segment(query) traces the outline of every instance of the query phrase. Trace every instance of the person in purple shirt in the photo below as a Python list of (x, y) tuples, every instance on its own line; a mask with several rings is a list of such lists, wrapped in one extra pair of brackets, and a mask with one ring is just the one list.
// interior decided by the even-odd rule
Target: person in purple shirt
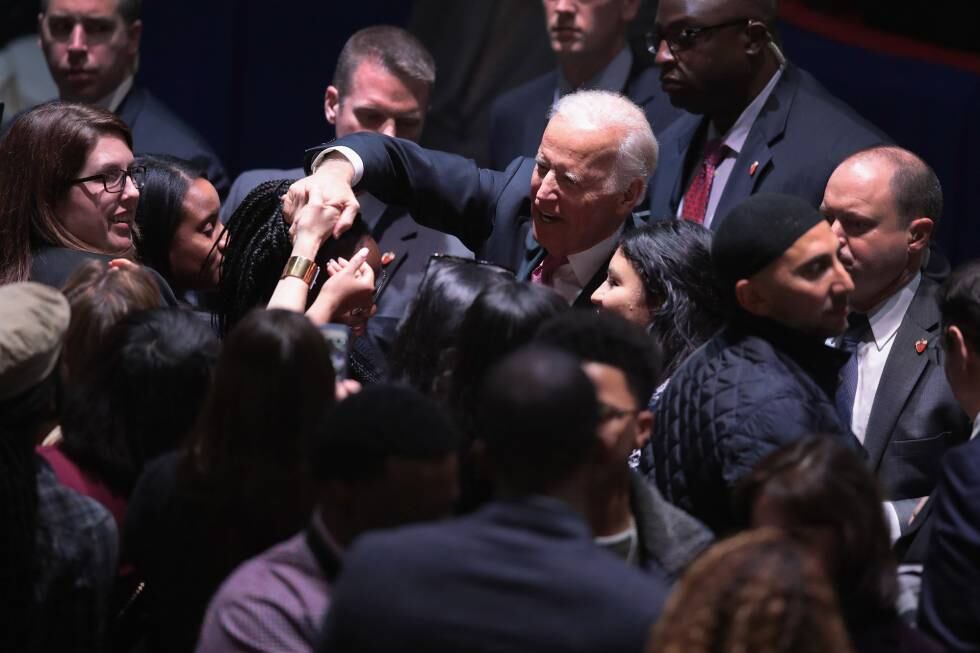
[(408, 387), (378, 385), (369, 387), (342, 402), (322, 428), (311, 467), (318, 486), (318, 503), (307, 529), (242, 564), (227, 578), (210, 603), (197, 646), (198, 653), (242, 651), (282, 653), (313, 650), (322, 619), (329, 607), (331, 587), (340, 568), (343, 551), (362, 532), (448, 516), (457, 498), (457, 433), (439, 406)]

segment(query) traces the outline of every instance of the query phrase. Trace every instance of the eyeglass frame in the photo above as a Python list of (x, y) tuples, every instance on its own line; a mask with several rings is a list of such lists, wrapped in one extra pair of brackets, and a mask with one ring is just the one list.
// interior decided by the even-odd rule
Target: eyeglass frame
[(603, 424), (612, 420), (630, 416), (635, 416), (647, 408), (626, 409), (617, 407), (607, 403), (600, 401), (598, 403), (599, 423)]
[[(109, 173), (105, 172), (81, 178), (74, 179), (69, 182), (72, 185), (98, 180), (102, 181), (103, 187), (106, 192), (115, 194), (122, 193), (125, 189), (127, 176), (132, 181), (134, 186), (137, 190), (141, 190), (145, 184), (146, 166), (134, 166), (124, 170), (119, 170), (120, 175), (118, 183), (119, 187), (115, 190), (110, 189), (107, 177)], [(138, 180), (133, 173), (137, 173), (143, 178)]]
[[(712, 25), (684, 27), (677, 31), (677, 36), (669, 38), (653, 30), (645, 34), (646, 50), (654, 56), (658, 53), (661, 42), (666, 42), (669, 50), (675, 57), (678, 51), (682, 52), (693, 48), (696, 44), (698, 39), (703, 33), (737, 25), (743, 23), (747, 26), (758, 19), (743, 17)], [(682, 34), (687, 43), (677, 42)], [(656, 42), (652, 41), (657, 38)]]

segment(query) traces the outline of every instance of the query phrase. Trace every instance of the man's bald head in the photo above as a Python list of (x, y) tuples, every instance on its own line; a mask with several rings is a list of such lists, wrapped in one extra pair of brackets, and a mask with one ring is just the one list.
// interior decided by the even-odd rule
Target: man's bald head
[(881, 145), (862, 150), (852, 155), (842, 163), (841, 167), (861, 162), (876, 167), (887, 168), (890, 172), (889, 189), (898, 217), (906, 227), (914, 218), (925, 217), (937, 224), (943, 209), (943, 197), (941, 185), (935, 173), (929, 165), (918, 156), (909, 150), (894, 145)]

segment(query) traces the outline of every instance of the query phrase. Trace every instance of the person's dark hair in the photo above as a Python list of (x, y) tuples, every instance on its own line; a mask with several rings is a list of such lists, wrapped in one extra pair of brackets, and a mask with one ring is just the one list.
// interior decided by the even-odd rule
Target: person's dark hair
[[(126, 23), (131, 24), (141, 18), (142, 0), (119, 0), (117, 11)], [(50, 0), (41, 0), (41, 9), (42, 13), (46, 13), (50, 4)]]
[(444, 353), (456, 344), (464, 314), (482, 291), (502, 282), (513, 279), (513, 273), (497, 266), (460, 258), (436, 255), (431, 258), (416, 297), (399, 327), (393, 342), (389, 359), (391, 378), (408, 384), (427, 395), (434, 394), (437, 379), (447, 363)]
[(485, 445), (493, 470), (493, 479), (498, 492), (522, 494), (546, 494), (580, 470), (593, 455), (597, 446), (598, 409), (595, 388), (582, 369), (580, 360), (560, 350), (529, 346), (512, 353), (490, 369), (485, 380), (477, 411), (477, 436)]
[(955, 325), (961, 330), (966, 340), (976, 353), (980, 353), (980, 261), (973, 261), (957, 268), (944, 284), (940, 306), (943, 328)]
[[(220, 332), (225, 335), (251, 310), (267, 303), (274, 291), (292, 250), (288, 227), (283, 217), (280, 197), (288, 190), (293, 180), (273, 180), (259, 185), (248, 194), (226, 224), (226, 242), (223, 253), (215, 311)], [(370, 235), (362, 220), (355, 220), (353, 225), (341, 238), (328, 240), (317, 254), (317, 262), (323, 265), (327, 259), (340, 256), (348, 259)], [(309, 303), (313, 302), (326, 275), (322, 274), (309, 294)]]
[(925, 217), (932, 219), (937, 227), (943, 211), (943, 194), (941, 184), (933, 169), (921, 158), (908, 150), (892, 145), (878, 145), (859, 151), (848, 159), (869, 158), (886, 162), (892, 166), (893, 173), (889, 185), (890, 190), (897, 214), (903, 225), (907, 225), (916, 218)]
[(757, 653), (844, 653), (853, 650), (841, 619), (834, 593), (818, 562), (776, 529), (761, 529), (744, 533), (715, 544), (691, 565), (668, 600), (663, 614), (654, 627), (646, 649), (648, 653), (724, 653), (746, 651)]
[(486, 370), (508, 353), (528, 343), (539, 326), (546, 320), (568, 309), (568, 304), (554, 291), (544, 286), (509, 280), (486, 289), (479, 293), (465, 313), (461, 323), (454, 352), (455, 363), (449, 373), (448, 401), (463, 429), (470, 432), (477, 399)]
[(573, 310), (554, 317), (543, 324), (535, 337), (535, 343), (560, 349), (576, 356), (585, 361), (605, 364), (621, 370), (625, 376), (637, 407), (646, 408), (660, 378), (661, 356), (658, 345), (639, 327), (613, 313)]
[(620, 243), (620, 250), (643, 281), (647, 305), (654, 311), (650, 329), (663, 349), (663, 378), (668, 378), (691, 352), (711, 337), (724, 323), (729, 313), (729, 295), (715, 275), (711, 261), (711, 232), (702, 226), (685, 220), (669, 220), (658, 222), (624, 235)]
[(338, 480), (351, 481), (375, 478), (381, 475), (388, 459), (431, 460), (440, 459), (456, 451), (459, 444), (457, 431), (441, 407), (415, 390), (405, 386), (380, 384), (367, 387), (338, 404), (327, 418), (319, 432), (312, 461), (313, 477), (318, 481)]
[(204, 169), (188, 161), (167, 155), (142, 155), (135, 158), (133, 165), (146, 167), (144, 184), (141, 189), (136, 219), (139, 228), (136, 234), (136, 245), (139, 255), (144, 262), (155, 269), (174, 287), (174, 281), (170, 265), (170, 252), (174, 235), (183, 218), (183, 202), (192, 183), (197, 179), (206, 178)]
[(29, 275), (33, 250), (43, 244), (96, 253), (114, 253), (97, 251), (68, 232), (57, 214), (57, 206), (67, 195), (71, 187), (71, 180), (77, 177), (99, 137), (106, 135), (117, 136), (132, 148), (131, 130), (118, 117), (107, 111), (86, 105), (54, 101), (39, 105), (16, 118), (0, 142), (0, 230), (0, 283), (26, 280)]
[(825, 530), (835, 549), (823, 553), (833, 558), (824, 562), (837, 591), (845, 621), (852, 632), (863, 625), (896, 615), (895, 601), (898, 591), (896, 565), (890, 546), (890, 533), (881, 507), (883, 499), (874, 475), (856, 453), (831, 436), (815, 435), (800, 439), (767, 456), (737, 485), (734, 499), (736, 516), (746, 527), (752, 523), (753, 510), (760, 499), (765, 498), (779, 514), (782, 528), (804, 545), (813, 544), (813, 529)]
[(102, 481), (115, 493), (127, 496), (146, 462), (178, 446), (190, 431), (204, 402), (218, 353), (219, 343), (212, 329), (190, 311), (156, 309), (129, 314), (109, 330), (102, 345), (91, 358), (92, 367), (68, 387), (61, 421), (63, 436), (61, 449), (73, 462)]
[(121, 319), (132, 312), (161, 307), (161, 299), (159, 289), (153, 277), (144, 268), (110, 268), (104, 261), (88, 261), (75, 270), (66, 282), (63, 292), (71, 306), (71, 319), (65, 338), (61, 359), (62, 369), (66, 379), (71, 380), (77, 372), (81, 372), (91, 367), (110, 329)]
[(349, 38), (340, 53), (333, 77), (333, 85), (337, 88), (342, 99), (350, 91), (352, 76), (357, 67), (363, 60), (368, 59), (380, 64), (383, 68), (401, 79), (424, 84), (429, 87), (434, 84), (436, 71), (434, 59), (422, 43), (408, 31), (395, 26), (379, 25), (361, 29)]
[(44, 381), (16, 397), (0, 402), (0, 518), (3, 534), (0, 538), (0, 609), (6, 623), (0, 630), (0, 650), (17, 651), (31, 651), (32, 636), (38, 625), (35, 614), (34, 587), (36, 572), (36, 549), (38, 502), (36, 473), (37, 461), (34, 451), (40, 428), (57, 415), (58, 393), (58, 373), (53, 373)]

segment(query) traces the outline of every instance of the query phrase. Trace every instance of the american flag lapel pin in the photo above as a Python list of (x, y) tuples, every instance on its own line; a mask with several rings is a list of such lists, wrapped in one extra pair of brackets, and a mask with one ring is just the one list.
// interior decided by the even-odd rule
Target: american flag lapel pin
[(750, 165), (749, 170), (749, 175), (751, 178), (755, 174), (757, 170), (759, 165), (759, 161), (755, 161)]
[(916, 353), (920, 355), (926, 351), (928, 343), (925, 339), (920, 339), (915, 342), (915, 349)]

